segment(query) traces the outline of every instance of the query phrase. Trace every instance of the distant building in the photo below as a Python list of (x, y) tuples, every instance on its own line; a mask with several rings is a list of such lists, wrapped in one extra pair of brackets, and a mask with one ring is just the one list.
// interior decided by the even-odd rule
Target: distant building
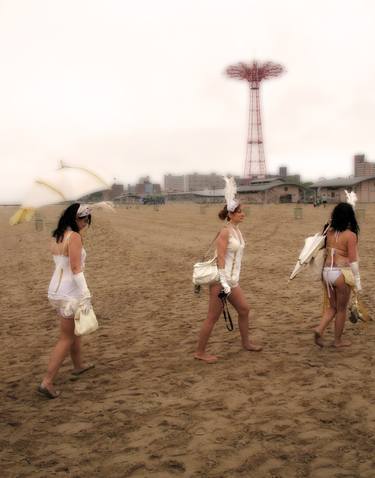
[(284, 181), (276, 178), (277, 179), (266, 180), (254, 182), (254, 181), (248, 186), (243, 186), (238, 188), (238, 193), (241, 201), (252, 203), (275, 203), (273, 204), (282, 203), (294, 203), (303, 202), (305, 198), (306, 189), (300, 184), (288, 179)]
[(300, 183), (301, 179), (299, 174), (292, 175), (288, 174), (288, 168), (285, 166), (280, 166), (278, 174), (267, 174), (266, 178), (259, 179), (257, 178), (239, 177), (241, 178), (236, 179), (238, 186), (245, 186), (261, 182), (265, 180), (270, 181), (282, 180), (296, 183)]
[(219, 175), (215, 173), (207, 174), (202, 174), (194, 173), (185, 175), (185, 191), (188, 192), (201, 190), (206, 189), (217, 189), (224, 188), (225, 182), (222, 175)]
[(113, 184), (112, 184), (111, 188), (109, 191), (110, 200), (111, 199), (120, 196), (124, 193), (124, 188), (123, 184), (119, 184), (115, 183)]
[(164, 188), (166, 192), (188, 192), (206, 189), (219, 189), (224, 187), (224, 182), (223, 175), (219, 175), (215, 173), (207, 174), (191, 173), (193, 174), (179, 175), (174, 175), (170, 174), (164, 175)]
[[(300, 184), (279, 179), (266, 178), (266, 179), (253, 180), (250, 185), (238, 186), (238, 196), (241, 202), (246, 203), (260, 204), (279, 203), (297, 203), (305, 200), (307, 189)], [(217, 202), (224, 199), (224, 189), (217, 189), (215, 190), (206, 190), (196, 191), (192, 193), (197, 201), (202, 202)]]
[(161, 194), (161, 188), (160, 184), (155, 184), (151, 183), (149, 177), (144, 177), (139, 180), (139, 183), (136, 184), (134, 190), (135, 194), (140, 196), (149, 195)]
[(370, 203), (375, 202), (375, 175), (367, 177), (362, 177), (340, 178), (325, 180), (321, 180), (316, 182), (311, 185), (311, 188), (315, 190), (317, 199), (319, 198), (331, 203), (346, 202), (346, 197), (345, 190), (349, 191), (353, 191), (357, 194), (358, 202), (365, 203)]
[(185, 176), (183, 175), (178, 175), (166, 174), (168, 175), (164, 175), (164, 188), (165, 192), (184, 192), (185, 190)]
[(366, 160), (365, 154), (356, 154), (353, 159), (354, 169), (354, 176), (357, 177), (365, 177), (374, 176), (375, 174), (375, 162), (370, 162)]

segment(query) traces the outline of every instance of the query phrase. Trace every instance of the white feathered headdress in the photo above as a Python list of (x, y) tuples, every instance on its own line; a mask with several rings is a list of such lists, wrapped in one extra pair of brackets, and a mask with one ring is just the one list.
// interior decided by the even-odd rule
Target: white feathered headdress
[(104, 209), (109, 210), (113, 212), (115, 212), (115, 210), (112, 203), (108, 201), (103, 201), (98, 203), (90, 204), (81, 204), (77, 212), (77, 217), (80, 218), (85, 217), (91, 214), (94, 208), (95, 209)]
[(226, 182), (224, 192), (228, 212), (233, 212), (238, 206), (239, 205), (239, 201), (235, 199), (235, 198), (237, 191), (237, 186), (235, 181), (233, 177), (230, 177), (224, 176), (225, 184)]
[(355, 209), (355, 206), (358, 199), (356, 193), (353, 191), (349, 192), (346, 190), (345, 189), (346, 198), (347, 198), (346, 202), (349, 204)]

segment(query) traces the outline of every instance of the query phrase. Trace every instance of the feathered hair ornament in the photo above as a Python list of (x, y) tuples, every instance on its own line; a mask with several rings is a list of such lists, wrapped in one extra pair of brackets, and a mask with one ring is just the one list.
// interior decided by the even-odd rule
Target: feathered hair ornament
[(235, 199), (235, 196), (237, 192), (237, 186), (235, 181), (233, 177), (232, 176), (230, 177), (224, 176), (225, 184), (224, 194), (226, 202), (227, 210), (230, 212), (234, 212), (234, 211), (239, 205), (239, 201)]
[(346, 199), (347, 197), (346, 202), (349, 204), (355, 209), (355, 206), (358, 199), (356, 193), (353, 191), (349, 192), (346, 190), (345, 189)]
[(94, 203), (89, 205), (87, 204), (81, 204), (77, 212), (77, 217), (80, 218), (88, 216), (88, 215), (92, 214), (93, 209), (104, 209), (109, 210), (113, 212), (115, 212), (115, 210), (112, 202), (108, 201), (101, 201), (103, 202)]

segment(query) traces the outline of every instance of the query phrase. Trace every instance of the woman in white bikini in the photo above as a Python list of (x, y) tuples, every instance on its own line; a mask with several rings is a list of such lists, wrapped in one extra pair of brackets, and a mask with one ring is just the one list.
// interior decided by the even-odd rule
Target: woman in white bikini
[(239, 279), (243, 252), (245, 245), (239, 226), (243, 221), (245, 216), (238, 201), (234, 199), (234, 193), (231, 198), (227, 199), (227, 203), (219, 214), (219, 219), (228, 221), (217, 236), (216, 243), (217, 264), (219, 271), (219, 281), (209, 285), (209, 304), (207, 317), (202, 326), (200, 331), (197, 348), (194, 357), (208, 363), (213, 363), (219, 360), (217, 356), (206, 353), (206, 347), (214, 326), (221, 314), (223, 309), (222, 302), (217, 295), (222, 291), (227, 295), (228, 300), (234, 307), (238, 314), (238, 322), (243, 349), (250, 351), (261, 351), (262, 347), (250, 341), (248, 328), (249, 326), (249, 313), (250, 309), (243, 292), (239, 284)]
[(54, 239), (51, 249), (55, 265), (55, 269), (48, 290), (48, 299), (60, 317), (60, 337), (51, 354), (46, 374), (38, 388), (40, 394), (50, 399), (57, 398), (60, 393), (54, 389), (53, 381), (66, 356), (70, 353), (74, 368), (72, 373), (77, 376), (95, 366), (82, 364), (80, 337), (74, 336), (74, 315), (79, 305), (87, 311), (91, 306), (91, 296), (83, 273), (86, 256), (82, 243), (81, 231), (87, 226), (91, 224), (91, 210), (89, 206), (76, 203), (70, 206), (62, 213), (57, 226), (52, 235)]
[(350, 341), (342, 339), (350, 296), (352, 287), (355, 287), (358, 292), (361, 291), (361, 284), (358, 260), (358, 239), (359, 227), (355, 215), (353, 207), (347, 203), (339, 203), (334, 209), (332, 213), (330, 227), (327, 234), (326, 243), (327, 256), (323, 270), (323, 280), (326, 287), (329, 300), (329, 306), (325, 311), (318, 327), (314, 329), (314, 339), (316, 344), (321, 347), (324, 347), (323, 335), (330, 322), (335, 318), (334, 341), (332, 346), (339, 347), (344, 347), (352, 345)]

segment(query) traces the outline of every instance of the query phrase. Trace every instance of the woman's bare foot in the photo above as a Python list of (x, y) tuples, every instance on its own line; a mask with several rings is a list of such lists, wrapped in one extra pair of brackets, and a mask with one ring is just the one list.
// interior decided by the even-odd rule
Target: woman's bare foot
[(348, 347), (349, 347), (353, 344), (348, 340), (340, 340), (338, 341), (334, 341), (332, 345), (333, 347), (337, 348)]
[(323, 339), (320, 333), (316, 330), (314, 330), (314, 341), (316, 345), (320, 347), (324, 347), (324, 344)]
[(246, 345), (248, 346), (244, 346), (244, 349), (248, 351), (252, 351), (257, 352), (261, 351), (264, 348), (260, 345), (258, 345), (254, 343), (250, 343), (250, 342)]
[(195, 359), (204, 361), (205, 362), (211, 364), (211, 363), (215, 363), (218, 361), (218, 357), (214, 355), (212, 355), (205, 353), (196, 353), (194, 356)]

